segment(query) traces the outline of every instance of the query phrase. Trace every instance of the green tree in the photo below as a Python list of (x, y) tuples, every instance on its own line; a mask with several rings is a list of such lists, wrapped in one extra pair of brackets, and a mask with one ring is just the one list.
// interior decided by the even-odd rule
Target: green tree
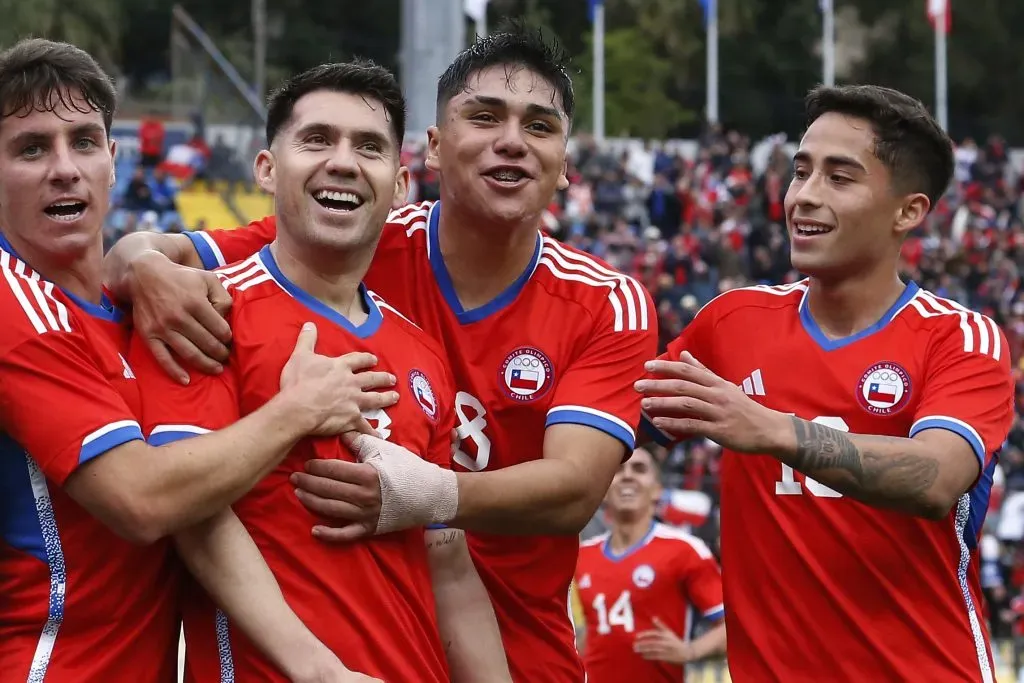
[(0, 0), (0, 11), (5, 19), (0, 24), (0, 45), (9, 46), (25, 36), (34, 36), (72, 43), (92, 54), (104, 67), (111, 69), (119, 64), (121, 57), (120, 44), (123, 9), (123, 3), (118, 0), (89, 0), (85, 3), (78, 0)]
[[(668, 60), (656, 54), (653, 43), (636, 28), (623, 28), (605, 32), (605, 133), (610, 136), (627, 136), (647, 138), (663, 138), (677, 125), (694, 119), (696, 114), (685, 109), (667, 94), (672, 78), (672, 67)], [(582, 67), (575, 83), (577, 98), (577, 124), (588, 129), (592, 128), (592, 103), (593, 81), (591, 36), (586, 40), (588, 49), (576, 62)]]

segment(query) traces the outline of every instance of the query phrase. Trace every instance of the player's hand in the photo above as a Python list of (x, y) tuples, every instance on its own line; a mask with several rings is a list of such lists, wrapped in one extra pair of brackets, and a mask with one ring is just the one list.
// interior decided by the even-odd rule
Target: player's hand
[(320, 355), (315, 352), (317, 329), (313, 323), (306, 323), (302, 327), (292, 354), (282, 370), (280, 385), (282, 397), (295, 402), (299, 412), (310, 417), (312, 426), (306, 433), (310, 435), (329, 436), (351, 431), (369, 434), (377, 434), (363, 416), (363, 412), (386, 408), (396, 403), (399, 397), (397, 391), (376, 391), (394, 386), (396, 379), (390, 373), (369, 371), (378, 361), (372, 354), (356, 352), (333, 358)]
[[(375, 436), (347, 433), (341, 438), (361, 463), (346, 463), (342, 461), (310, 460), (306, 466), (306, 472), (292, 474), (292, 482), (298, 487), (297, 496), (310, 511), (326, 518), (348, 520), (348, 524), (335, 528), (316, 526), (312, 532), (320, 539), (333, 542), (354, 540), (375, 534), (382, 534), (417, 526), (448, 522), (455, 516), (458, 506), (458, 485), (455, 473), (428, 462), (404, 448)], [(367, 464), (377, 475), (371, 480), (366, 469)]]
[(641, 406), (657, 428), (675, 438), (684, 439), (696, 436), (707, 438), (736, 452), (761, 453), (770, 452), (779, 441), (779, 432), (789, 427), (784, 415), (759, 404), (744, 393), (741, 388), (715, 375), (687, 352), (683, 352), (679, 361), (656, 360), (647, 362), (645, 368), (658, 377), (637, 381), (634, 388), (645, 395)]
[(207, 374), (220, 373), (228, 356), (231, 331), (225, 318), (233, 301), (217, 277), (211, 273), (175, 264), (157, 251), (145, 253), (133, 263), (127, 281), (132, 303), (133, 327), (140, 332), (160, 366), (172, 377), (185, 385), (189, 380), (188, 372), (175, 360), (175, 355), (191, 366)]
[(656, 617), (653, 619), (654, 629), (649, 630), (638, 633), (634, 642), (634, 651), (644, 659), (650, 661), (661, 661), (678, 665), (683, 665), (696, 659), (692, 646), (680, 638)]

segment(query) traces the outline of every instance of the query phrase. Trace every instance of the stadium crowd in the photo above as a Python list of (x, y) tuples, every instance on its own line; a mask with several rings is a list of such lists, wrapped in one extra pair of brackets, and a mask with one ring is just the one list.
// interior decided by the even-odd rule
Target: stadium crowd
[[(790, 152), (782, 135), (756, 142), (737, 131), (710, 128), (689, 154), (665, 144), (601, 146), (585, 134), (575, 138), (569, 172), (570, 186), (558, 194), (546, 217), (545, 228), (559, 239), (594, 254), (641, 281), (651, 293), (658, 308), (661, 345), (676, 337), (701, 306), (718, 294), (735, 287), (792, 282), (801, 277), (790, 266), (782, 203), (792, 172)], [(1002, 450), (983, 540), (983, 580), (995, 639), (1024, 634), (1024, 552), (1018, 547), (1024, 523), (1000, 524), (1004, 499), (1024, 489), (1024, 296), (1019, 272), (1024, 263), (1024, 173), (1011, 165), (1004, 140), (995, 135), (981, 144), (963, 139), (956, 151), (955, 181), (921, 228), (903, 246), (902, 274), (932, 291), (992, 317), (1006, 333), (1017, 380), (1018, 418)], [(178, 231), (183, 227), (174, 205), (176, 192), (195, 178), (236, 181), (238, 164), (212, 163), (210, 150), (199, 133), (192, 139), (193, 160), (184, 171), (164, 150), (158, 159), (152, 150), (118, 164), (119, 181), (107, 230), (107, 244), (134, 230)], [(684, 443), (670, 451), (657, 448), (669, 492), (698, 494), (674, 510), (667, 494), (661, 517), (685, 525), (715, 548), (717, 544), (716, 510), (720, 449), (710, 441)], [(411, 202), (438, 198), (438, 177), (423, 165), (423, 148), (412, 144), (404, 152), (404, 161), (412, 171)], [(584, 536), (605, 530), (600, 511)]]

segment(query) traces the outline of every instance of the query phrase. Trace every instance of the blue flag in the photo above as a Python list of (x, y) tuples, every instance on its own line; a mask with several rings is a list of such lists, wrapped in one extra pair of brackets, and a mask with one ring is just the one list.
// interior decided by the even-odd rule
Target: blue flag
[(698, 1), (702, 8), (704, 16), (704, 23), (706, 28), (712, 15), (715, 11), (715, 5), (718, 0), (698, 0)]
[(588, 18), (591, 23), (593, 23), (595, 18), (595, 13), (596, 7), (603, 4), (603, 0), (588, 0)]

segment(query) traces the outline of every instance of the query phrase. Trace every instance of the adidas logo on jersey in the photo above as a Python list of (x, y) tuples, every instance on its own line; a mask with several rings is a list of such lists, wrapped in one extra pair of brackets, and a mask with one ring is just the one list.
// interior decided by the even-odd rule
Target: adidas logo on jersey
[(764, 396), (766, 395), (762, 379), (761, 369), (756, 369), (739, 384), (739, 385), (747, 396)]

